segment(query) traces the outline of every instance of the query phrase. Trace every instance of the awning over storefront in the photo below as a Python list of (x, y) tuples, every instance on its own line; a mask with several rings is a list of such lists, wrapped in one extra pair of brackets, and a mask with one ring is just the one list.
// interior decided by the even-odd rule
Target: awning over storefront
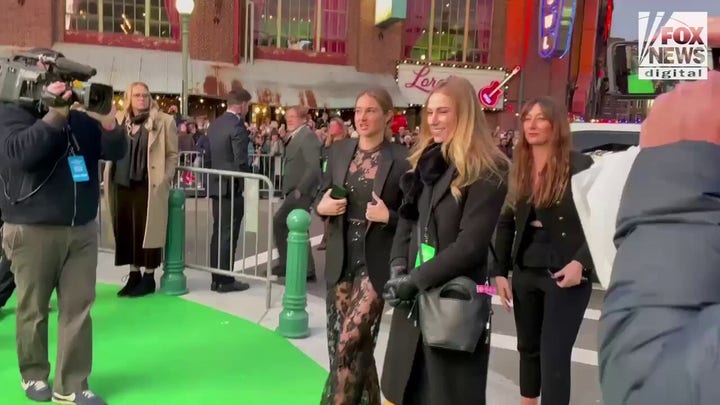
[[(399, 91), (393, 76), (389, 74), (371, 74), (357, 72), (353, 66), (324, 65), (265, 60), (256, 60), (254, 64), (244, 64), (238, 65), (192, 60), (190, 67), (190, 94), (195, 95), (221, 98), (230, 90), (241, 87), (247, 89), (253, 96), (253, 102), (276, 106), (304, 105), (310, 108), (352, 108), (357, 94), (368, 87), (381, 86), (388, 90), (397, 106), (407, 106), (407, 101)], [(116, 91), (124, 91), (129, 84), (136, 81), (147, 82), (152, 93), (167, 94), (181, 94), (182, 62), (182, 53), (66, 43), (57, 43), (53, 48), (75, 61), (93, 66), (99, 72), (91, 81), (112, 85)]]

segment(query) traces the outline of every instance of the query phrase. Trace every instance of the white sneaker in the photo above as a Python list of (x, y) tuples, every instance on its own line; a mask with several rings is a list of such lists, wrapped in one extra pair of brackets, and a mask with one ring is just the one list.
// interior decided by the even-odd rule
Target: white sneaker
[(63, 395), (56, 393), (52, 393), (52, 402), (59, 404), (84, 405), (107, 405), (107, 403), (101, 398), (97, 396), (90, 390), (87, 390), (79, 392), (70, 394), (71, 395)]
[(33, 380), (22, 380), (21, 385), (26, 394), (27, 397), (32, 400), (38, 402), (49, 402), (53, 396), (52, 391), (47, 382), (43, 381)]

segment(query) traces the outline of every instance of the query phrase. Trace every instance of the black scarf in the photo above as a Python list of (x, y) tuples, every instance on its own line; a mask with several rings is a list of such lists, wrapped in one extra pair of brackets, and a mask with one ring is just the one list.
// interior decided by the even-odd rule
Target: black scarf
[[(113, 178), (116, 183), (129, 188), (132, 182), (144, 182), (147, 178), (147, 154), (149, 138), (149, 133), (143, 124), (149, 119), (149, 112), (144, 112), (134, 116), (130, 115), (126, 118), (124, 123), (126, 127), (128, 151), (126, 155), (115, 163), (114, 173)], [(140, 125), (140, 127), (134, 135), (132, 133), (132, 125)]]
[(144, 123), (149, 117), (149, 111), (145, 111), (137, 115), (131, 116), (130, 119), (133, 125), (134, 124), (139, 125)]
[(124, 121), (125, 126), (126, 130), (128, 136), (133, 137), (132, 130), (132, 125), (142, 125), (146, 122), (149, 117), (149, 111), (143, 112), (137, 115), (133, 115), (132, 111), (129, 111), (129, 113)]
[(434, 143), (427, 147), (422, 154), (415, 170), (405, 173), (400, 180), (400, 187), (403, 192), (403, 201), (398, 211), (399, 216), (408, 220), (417, 221), (419, 214), (417, 203), (424, 186), (433, 186), (437, 181), (448, 169), (449, 165), (442, 153), (441, 144)]

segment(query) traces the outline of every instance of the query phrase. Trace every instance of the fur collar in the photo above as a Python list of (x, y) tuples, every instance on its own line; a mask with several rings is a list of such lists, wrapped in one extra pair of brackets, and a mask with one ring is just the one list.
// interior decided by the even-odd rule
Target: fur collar
[(432, 186), (447, 170), (449, 166), (443, 155), (440, 144), (432, 144), (426, 148), (418, 161), (416, 169), (406, 173), (401, 177), (399, 186), (403, 192), (403, 201), (398, 211), (399, 216), (410, 221), (417, 221), (419, 216), (418, 205), (419, 198), (424, 186)]

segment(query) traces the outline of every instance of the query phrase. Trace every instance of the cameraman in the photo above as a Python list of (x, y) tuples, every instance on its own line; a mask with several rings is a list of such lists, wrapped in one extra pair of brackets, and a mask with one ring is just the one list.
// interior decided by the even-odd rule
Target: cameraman
[[(116, 127), (113, 110), (107, 117), (84, 109), (77, 104), (69, 106), (73, 94), (65, 82), (54, 82), (45, 87), (45, 98), (56, 99), (52, 106), (44, 116), (15, 104), (0, 104), (0, 188), (0, 207), (5, 222), (2, 243), (17, 284), (17, 351), (23, 388), (28, 398), (35, 401), (87, 405), (105, 405), (104, 401), (88, 390), (88, 380), (92, 364), (92, 330), (90, 313), (95, 297), (98, 240), (96, 217), (98, 213), (99, 191), (98, 165), (100, 159), (115, 160), (122, 158), (126, 152), (126, 144), (122, 131)], [(57, 291), (59, 314), (57, 360), (53, 389), (48, 386), (50, 367), (48, 360), (48, 305), (53, 290)]]

